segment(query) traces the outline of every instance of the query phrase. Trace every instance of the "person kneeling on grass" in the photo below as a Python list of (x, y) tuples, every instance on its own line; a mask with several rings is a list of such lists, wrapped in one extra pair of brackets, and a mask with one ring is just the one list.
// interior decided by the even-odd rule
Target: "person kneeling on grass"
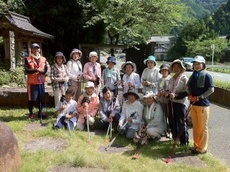
[(147, 91), (145, 95), (143, 96), (145, 104), (143, 117), (146, 125), (148, 137), (153, 139), (157, 141), (159, 141), (161, 137), (164, 133), (165, 129), (162, 106), (161, 108), (160, 104), (156, 101), (156, 95), (151, 91)]
[(82, 130), (84, 130), (85, 121), (88, 120), (90, 126), (92, 126), (93, 125), (95, 121), (95, 117), (98, 111), (99, 107), (99, 98), (95, 91), (94, 83), (90, 81), (89, 80), (86, 84), (85, 88), (85, 92), (79, 97), (78, 101), (77, 108), (79, 115), (78, 121), (77, 124), (77, 129)]
[(58, 115), (56, 123), (54, 125), (54, 129), (59, 129), (64, 127), (70, 130), (72, 130), (76, 127), (77, 117), (78, 112), (77, 111), (76, 106), (77, 108), (77, 103), (73, 98), (75, 91), (72, 89), (67, 89), (65, 96), (62, 96), (55, 109), (55, 114), (57, 114)]
[[(121, 133), (122, 134), (126, 133), (126, 137), (129, 139), (133, 139), (135, 135), (135, 133), (140, 127), (143, 111), (143, 105), (136, 99), (139, 99), (139, 97), (135, 92), (134, 88), (132, 88), (128, 90), (129, 91), (122, 96), (126, 99), (127, 99), (123, 104), (122, 108), (121, 117), (119, 121), (118, 128), (118, 129)], [(124, 125), (127, 121), (127, 123), (124, 127)], [(121, 130), (123, 131), (120, 131)]]
[(104, 87), (102, 90), (103, 96), (101, 100), (100, 101), (99, 114), (101, 118), (100, 123), (101, 127), (104, 129), (108, 128), (109, 125), (112, 121), (113, 126), (117, 127), (119, 119), (120, 119), (120, 105), (118, 99), (115, 97), (114, 97), (113, 93), (109, 87)]

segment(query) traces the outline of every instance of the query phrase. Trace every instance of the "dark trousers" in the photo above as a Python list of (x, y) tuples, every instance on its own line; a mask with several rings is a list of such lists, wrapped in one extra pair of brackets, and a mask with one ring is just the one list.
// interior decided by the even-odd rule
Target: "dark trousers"
[(171, 130), (173, 138), (173, 139), (177, 139), (179, 138), (181, 145), (187, 145), (189, 141), (188, 129), (186, 123), (185, 117), (187, 108), (186, 107), (186, 106), (182, 104), (169, 101), (168, 105), (169, 109), (169, 126)]
[[(65, 121), (66, 120), (65, 116), (62, 116), (59, 120), (55, 127), (60, 128), (66, 127), (64, 128), (68, 129), (68, 125), (69, 123), (69, 129), (72, 130), (74, 129), (74, 125), (72, 121), (69, 120)], [(67, 123), (68, 121), (68, 124)]]
[[(113, 128), (116, 128), (118, 124), (120, 118), (120, 114), (118, 113), (117, 112), (113, 118)], [(100, 121), (100, 125), (103, 130), (107, 130), (108, 126), (109, 126), (109, 122), (101, 120)]]

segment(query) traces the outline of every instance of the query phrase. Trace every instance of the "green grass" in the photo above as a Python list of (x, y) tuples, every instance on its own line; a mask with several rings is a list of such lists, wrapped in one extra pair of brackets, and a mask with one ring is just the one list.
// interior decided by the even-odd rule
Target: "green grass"
[[(202, 171), (206, 172), (215, 171), (226, 171), (230, 170), (225, 165), (210, 154), (202, 155), (197, 156), (207, 165), (201, 169), (187, 164), (174, 163), (168, 164), (161, 160), (168, 155), (172, 147), (173, 142), (151, 142), (143, 147), (141, 151), (141, 154), (138, 160), (131, 160), (131, 156), (133, 155), (135, 146), (132, 141), (128, 140), (121, 136), (116, 139), (115, 143), (126, 146), (129, 149), (123, 153), (109, 154), (99, 150), (100, 147), (104, 147), (108, 144), (104, 143), (105, 132), (91, 137), (89, 144), (88, 139), (88, 135), (86, 131), (73, 131), (70, 137), (69, 132), (63, 129), (58, 131), (52, 129), (52, 124), (56, 119), (52, 109), (48, 109), (49, 118), (43, 121), (49, 123), (46, 127), (41, 126), (42, 130), (30, 130), (32, 131), (25, 130), (25, 127), (32, 122), (27, 119), (25, 115), (27, 113), (27, 109), (14, 108), (13, 109), (1, 108), (0, 113), (1, 121), (4, 121), (14, 132), (17, 138), (22, 162), (22, 166), (19, 172), (35, 171), (42, 172), (48, 172), (53, 166), (62, 165), (67, 165), (73, 167), (87, 167), (104, 169), (108, 171), (117, 172), (119, 171), (124, 172), (143, 171), (147, 172), (177, 171), (195, 172)], [(24, 149), (25, 144), (35, 139), (46, 139), (48, 138), (60, 139), (66, 141), (67, 147), (61, 151), (52, 151), (44, 150), (29, 152)], [(182, 147), (178, 147), (176, 150), (177, 153), (184, 153), (189, 152), (188, 148)], [(34, 124), (39, 123), (39, 119), (33, 123)]]

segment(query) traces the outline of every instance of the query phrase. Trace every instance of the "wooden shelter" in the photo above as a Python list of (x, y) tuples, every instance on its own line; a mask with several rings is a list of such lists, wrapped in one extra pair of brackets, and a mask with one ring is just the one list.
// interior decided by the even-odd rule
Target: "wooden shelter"
[(49, 39), (53, 39), (53, 36), (49, 34), (43, 32), (32, 25), (29, 18), (20, 14), (18, 14), (14, 12), (8, 11), (8, 14), (4, 15), (0, 20), (0, 34), (3, 38), (4, 44), (4, 53), (5, 51), (4, 61), (7, 67), (9, 66), (10, 69), (15, 69), (15, 68), (19, 62), (20, 63), (30, 52), (30, 45), (35, 42), (42, 46), (42, 42), (45, 40)]

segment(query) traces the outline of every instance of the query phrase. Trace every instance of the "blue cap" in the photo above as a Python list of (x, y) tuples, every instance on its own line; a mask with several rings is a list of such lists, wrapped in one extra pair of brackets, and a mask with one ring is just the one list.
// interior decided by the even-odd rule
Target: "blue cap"
[(116, 58), (113, 56), (111, 56), (107, 58), (107, 63), (106, 61), (107, 65), (110, 61), (111, 62), (115, 64), (116, 64)]

